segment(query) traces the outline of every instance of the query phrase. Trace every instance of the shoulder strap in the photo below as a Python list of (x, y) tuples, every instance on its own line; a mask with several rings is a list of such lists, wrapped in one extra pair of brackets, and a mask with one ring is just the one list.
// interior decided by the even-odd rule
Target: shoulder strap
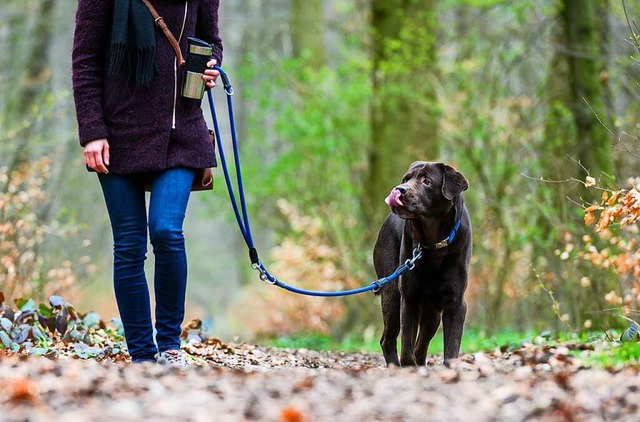
[(182, 66), (185, 62), (185, 61), (181, 52), (178, 41), (175, 38), (162, 18), (148, 0), (141, 0), (149, 10), (153, 18), (155, 23), (162, 31), (167, 38), (175, 52), (179, 65)]

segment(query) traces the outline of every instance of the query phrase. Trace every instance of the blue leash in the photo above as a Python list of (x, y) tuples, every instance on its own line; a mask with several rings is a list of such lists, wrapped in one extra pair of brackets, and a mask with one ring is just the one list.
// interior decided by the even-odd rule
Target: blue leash
[[(240, 165), (240, 161), (232, 99), (234, 92), (227, 74), (220, 66), (214, 68), (219, 71), (227, 98), (227, 104), (229, 115), (237, 183), (240, 202), (240, 209), (233, 188), (225, 154), (221, 139), (219, 125), (212, 90), (208, 90), (208, 98), (211, 110), (219, 155), (229, 195), (238, 225), (248, 247), (252, 268), (260, 273), (260, 279), (268, 283), (294, 293), (311, 296), (326, 297), (335, 297), (353, 295), (369, 291), (378, 292), (380, 288), (396, 279), (405, 272), (412, 270), (415, 266), (415, 262), (421, 258), (423, 248), (419, 246), (413, 250), (413, 257), (398, 267), (391, 275), (378, 279), (367, 286), (350, 290), (327, 292), (305, 290), (291, 286), (279, 280), (269, 272), (259, 258), (254, 244), (249, 222)], [(439, 244), (446, 242), (445, 246), (453, 240), (459, 226), (458, 221), (449, 237)]]

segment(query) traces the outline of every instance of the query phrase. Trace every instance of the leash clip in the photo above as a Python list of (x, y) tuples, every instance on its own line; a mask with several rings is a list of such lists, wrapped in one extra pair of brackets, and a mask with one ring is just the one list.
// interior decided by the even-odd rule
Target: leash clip
[(407, 265), (408, 270), (412, 270), (415, 268), (416, 262), (416, 261), (420, 259), (422, 255), (422, 249), (420, 245), (418, 245), (413, 251), (413, 256), (412, 258), (407, 260), (405, 264)]
[(270, 285), (275, 285), (277, 281), (278, 280), (274, 278), (272, 281), (268, 276), (267, 273), (262, 264), (259, 260), (257, 263), (253, 263), (251, 264), (251, 268), (259, 272), (259, 279), (266, 283)]

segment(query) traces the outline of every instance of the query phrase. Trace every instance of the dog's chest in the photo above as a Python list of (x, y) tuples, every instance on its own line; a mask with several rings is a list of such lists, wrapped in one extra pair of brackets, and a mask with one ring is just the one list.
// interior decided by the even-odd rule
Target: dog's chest
[(437, 272), (443, 267), (445, 260), (447, 256), (447, 251), (442, 249), (433, 251), (429, 250), (422, 250), (422, 257), (418, 263), (418, 267), (425, 272)]
[(412, 288), (430, 296), (446, 296), (451, 289), (450, 283), (446, 276), (446, 271), (442, 271), (447, 267), (447, 253), (443, 251), (425, 251), (422, 258), (416, 264), (415, 269), (411, 272)]

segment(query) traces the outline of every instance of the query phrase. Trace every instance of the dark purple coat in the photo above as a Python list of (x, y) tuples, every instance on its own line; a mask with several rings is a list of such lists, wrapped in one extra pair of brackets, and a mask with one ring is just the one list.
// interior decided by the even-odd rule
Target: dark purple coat
[[(175, 167), (205, 168), (215, 166), (215, 154), (201, 108), (201, 101), (183, 98), (181, 94), (184, 68), (176, 68), (175, 54), (164, 34), (156, 27), (156, 56), (158, 71), (148, 87), (136, 87), (125, 68), (117, 76), (107, 77), (107, 56), (110, 40), (114, 0), (79, 0), (78, 5), (72, 59), (73, 85), (79, 131), (79, 139), (82, 146), (93, 140), (107, 138), (110, 148), (110, 172), (117, 174), (124, 174), (162, 170)], [(186, 38), (191, 35), (214, 44), (213, 58), (222, 61), (222, 45), (218, 30), (218, 12), (219, 0), (187, 0), (182, 4), (173, 2), (151, 1), (180, 44), (183, 55), (186, 51)]]

